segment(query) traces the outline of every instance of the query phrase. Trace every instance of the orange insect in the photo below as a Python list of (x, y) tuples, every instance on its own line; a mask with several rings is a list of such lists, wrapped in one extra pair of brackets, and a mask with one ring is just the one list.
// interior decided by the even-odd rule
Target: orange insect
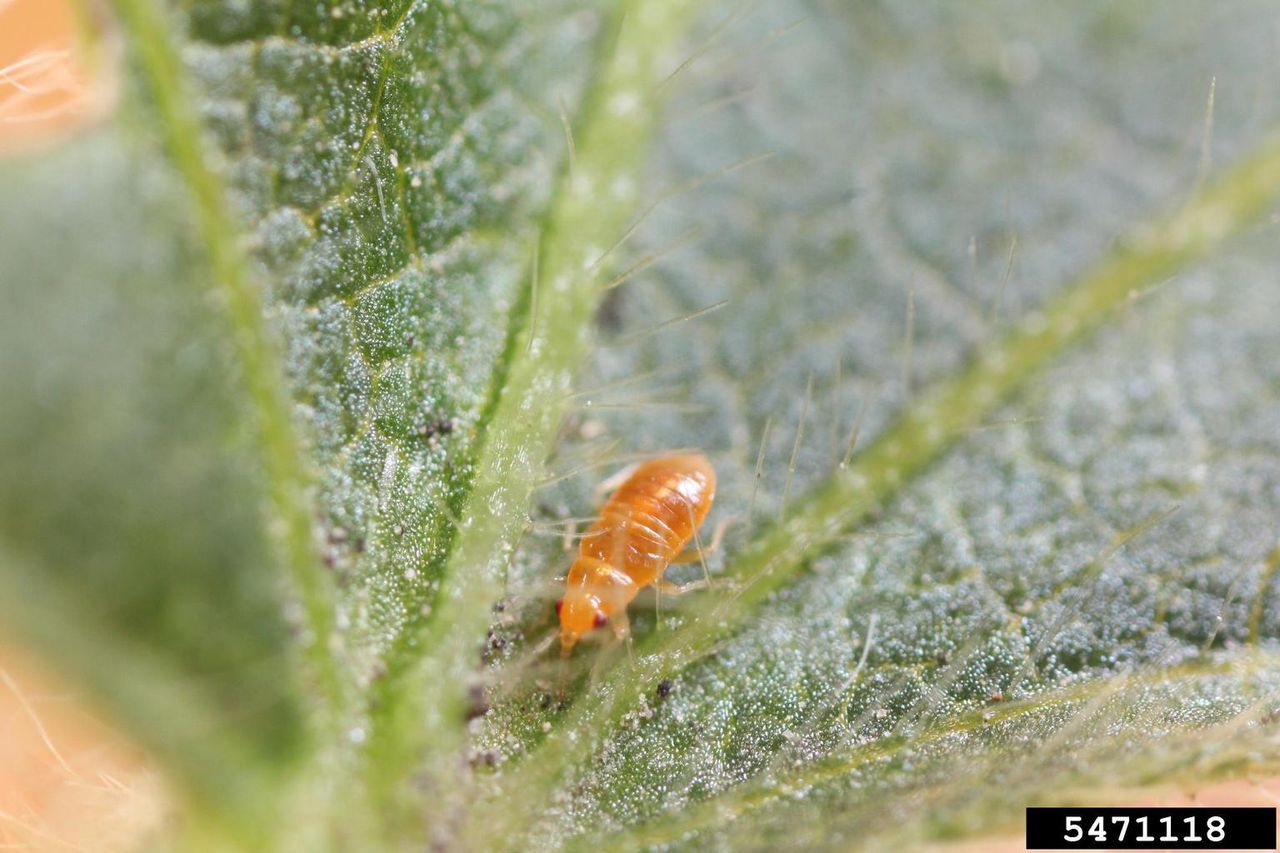
[[(689, 556), (681, 553), (695, 535), (711, 508), (715, 492), (715, 473), (708, 459), (701, 454), (672, 454), (638, 465), (602, 507), (599, 517), (581, 540), (579, 552), (567, 575), (565, 596), (555, 605), (560, 622), (561, 656), (567, 658), (583, 634), (612, 622), (619, 640), (629, 637), (628, 605), (643, 587), (654, 585), (660, 592), (679, 593), (703, 584), (680, 587), (663, 580), (664, 571), (674, 562), (689, 562)], [(691, 556), (694, 561), (702, 556), (696, 551)]]

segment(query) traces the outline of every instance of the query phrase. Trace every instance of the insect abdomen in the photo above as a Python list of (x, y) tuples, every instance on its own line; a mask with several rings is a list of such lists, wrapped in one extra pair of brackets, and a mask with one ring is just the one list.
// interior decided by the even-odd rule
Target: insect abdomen
[(708, 460), (699, 453), (664, 457), (641, 465), (602, 508), (600, 517), (583, 539), (580, 550), (582, 555), (607, 562), (628, 575), (639, 587), (655, 582), (670, 563), (685, 547), (705, 518), (714, 497), (715, 476)]

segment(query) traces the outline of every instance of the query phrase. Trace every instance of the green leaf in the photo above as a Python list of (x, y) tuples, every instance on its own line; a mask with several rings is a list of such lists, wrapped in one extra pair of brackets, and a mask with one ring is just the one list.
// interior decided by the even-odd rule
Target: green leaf
[[(705, 149), (743, 156), (765, 138), (782, 149), (726, 195), (695, 194), (647, 235), (654, 253), (693, 227), (719, 227), (627, 291), (616, 345), (602, 353), (581, 435), (560, 447), (567, 471), (606, 448), (704, 447), (715, 454), (726, 512), (748, 517), (723, 562), (721, 590), (687, 603), (637, 644), (634, 665), (610, 655), (565, 713), (533, 691), (495, 708), (479, 735), (478, 754), (498, 766), (469, 825), (482, 846), (531, 822), (540, 841), (612, 831), (615, 845), (760, 841), (765, 826), (782, 842), (801, 825), (823, 838), (822, 815), (849, 814), (850, 838), (897, 830), (915, 809), (959, 808), (994, 765), (1020, 774), (1029, 797), (1086, 754), (1148, 748), (1147, 727), (1169, 735), (1274, 706), (1274, 659), (1239, 656), (1232, 646), (1275, 638), (1275, 500), (1272, 428), (1241, 423), (1242, 411), (1259, 412), (1258, 389), (1275, 389), (1267, 235), (1228, 246), (1252, 260), (1247, 273), (1198, 261), (1275, 206), (1277, 150), (1272, 140), (1192, 197), (1205, 155), (1260, 140), (1259, 119), (1224, 129), (1223, 81), (1245, 90), (1253, 68), (1234, 38), (1206, 57), (1199, 97), (1177, 100), (1163, 81), (1119, 71), (1141, 48), (1158, 57), (1199, 41), (1196, 15), (1154, 24), (1140, 14), (1018, 16), (809, 8), (812, 18), (790, 29), (800, 10), (774, 7), (737, 27), (724, 72), (710, 74), (700, 99), (713, 104), (727, 74), (747, 96), (717, 114), (697, 109), (667, 137), (673, 184), (706, 165)], [(1024, 714), (1002, 731), (984, 729), (983, 708), (1011, 700), (1036, 709), (1067, 684), (1088, 686), (1064, 714)], [(1121, 726), (1091, 706), (1119, 690), (1121, 674), (1175, 686), (1138, 702)], [(533, 594), (547, 563), (566, 563), (552, 541), (529, 547), (515, 604)], [(725, 311), (636, 340), (648, 326), (724, 299)], [(569, 516), (590, 511), (585, 482), (543, 499)], [(1100, 124), (1099, 114), (1143, 118), (1166, 131), (1137, 145), (1133, 128)], [(1053, 139), (1053, 174), (1028, 169), (1028, 138)], [(1201, 658), (1229, 677), (1180, 677), (1178, 666)], [(951, 64), (912, 63), (906, 45), (924, 45)], [(1203, 97), (1215, 72), (1219, 94), (1209, 138)], [(1247, 407), (1222, 390), (1224, 375), (1250, 389)], [(877, 44), (903, 44), (908, 60), (888, 65)], [(1106, 324), (1123, 326), (1070, 351), (1080, 336)], [(1125, 195), (1111, 200), (1113, 175), (1128, 169)], [(514, 674), (528, 663), (506, 634)], [(1248, 9), (1233, 6), (1234, 26), (1250, 27)], [(688, 413), (643, 401), (702, 404)], [(1124, 52), (1101, 37), (1123, 28)], [(748, 54), (760, 68), (751, 74), (732, 58)], [(847, 448), (863, 417), (859, 444), (846, 466)], [(1088, 50), (1092, 86), (1075, 60)], [(1070, 748), (1036, 751), (1059, 735)], [(1205, 706), (1182, 714), (1178, 697)], [(1069, 156), (1100, 146), (1103, 158)]]
[[(49, 315), (10, 343), (30, 361), (39, 361), (51, 328), (78, 325), (68, 307), (37, 285), (48, 279), (73, 292), (108, 258), (104, 289), (112, 271), (144, 270), (135, 286), (166, 300), (186, 282), (183, 298), (196, 303), (214, 293), (228, 320), (206, 311), (204, 338), (232, 342), (221, 362), (199, 364), (221, 390), (235, 372), (244, 401), (215, 401), (258, 445), (256, 481), (267, 491), (267, 519), (290, 575), (299, 650), (308, 658), (304, 672), (241, 669), (264, 684), (227, 677), (235, 701), (268, 701), (282, 686), (305, 677), (323, 724), (317, 750), (339, 749), (359, 726), (367, 698), (358, 693), (387, 668), (382, 659), (429, 613), (455, 514), (467, 494), (473, 446), (492, 405), (491, 378), (504, 360), (518, 282), (551, 166), (524, 162), (559, 125), (520, 100), (538, 71), (510, 16), (494, 6), (451, 9), (432, 4), (338, 4), (331, 10), (200, 2), (170, 17), (148, 0), (121, 0), (116, 9), (130, 40), (139, 123), (155, 129), (189, 193), (195, 249), (159, 215), (113, 220), (108, 210), (135, 200), (115, 192), (149, 172), (119, 153), (101, 165), (88, 156), (48, 166), (45, 180), (63, 193), (91, 192), (97, 218), (84, 222), (85, 242), (99, 254), (63, 261), (57, 241), (25, 239), (46, 250), (27, 264), (43, 276), (13, 293)], [(225, 541), (189, 578), (169, 566), (187, 559), (182, 539), (150, 556), (146, 539), (128, 544), (86, 599), (92, 604), (130, 603), (134, 586), (162, 585), (113, 627), (164, 648), (175, 630), (189, 632), (191, 648), (168, 651), (236, 660), (222, 634), (256, 636), (278, 624), (277, 576), (263, 552), (228, 560), (224, 551), (261, 544), (257, 492), (224, 500), (238, 512), (229, 530), (219, 514), (137, 489), (135, 514), (167, 500), (168, 526)], [(191, 333), (141, 314), (135, 325), (126, 304), (109, 318), (124, 362), (154, 356), (154, 373), (128, 380), (144, 396), (159, 386), (146, 408), (108, 400), (108, 412), (138, 433), (134, 455), (113, 452), (110, 472), (82, 463), (97, 452), (74, 433), (43, 436), (71, 492), (80, 471), (88, 502), (131, 488), (126, 472), (144, 470), (150, 431), (165, 431), (167, 407), (182, 409), (175, 430), (197, 418), (216, 434), (218, 421), (168, 390), (191, 384), (163, 347)], [(9, 484), (11, 502), (24, 508), (14, 537), (51, 546), (61, 510), (29, 488), (51, 463), (37, 454)], [(200, 572), (222, 587), (203, 606), (226, 621), (199, 647), (203, 624), (184, 621), (184, 608), (201, 604)], [(591, 26), (553, 24), (544, 33), (571, 54), (589, 44)], [(218, 446), (181, 447), (203, 465), (187, 477), (198, 483), (223, 461)], [(193, 748), (177, 714), (173, 725), (145, 732), (176, 751)], [(74, 633), (78, 618), (49, 602), (49, 634)], [(82, 527), (109, 539), (126, 520), (85, 516)], [(73, 423), (84, 421), (84, 406), (56, 399), (48, 405)], [(13, 183), (11, 217), (30, 217), (26, 188)], [(35, 223), (59, 222), (73, 201), (55, 198)], [(176, 243), (196, 259), (196, 271), (174, 275)], [(88, 169), (104, 172), (104, 187), (66, 182)], [(14, 557), (15, 585), (42, 568)], [(99, 641), (71, 637), (73, 664)], [(34, 423), (14, 422), (14, 448), (29, 440)], [(248, 629), (233, 618), (239, 595), (251, 611)], [(297, 741), (297, 716), (272, 751)], [(21, 413), (39, 389), (23, 387), (14, 407)], [(64, 555), (66, 584), (76, 585), (77, 561)], [(228, 561), (253, 584), (227, 583)], [(12, 232), (20, 246), (35, 224)], [(76, 380), (97, 389), (93, 371)], [(15, 302), (12, 321), (31, 314)], [(138, 713), (149, 727), (158, 708)], [(289, 653), (278, 635), (273, 655)]]
[(487, 415), (490, 376), (503, 352), (518, 273), (538, 191), (536, 170), (525, 176), (504, 168), (527, 152), (541, 129), (488, 59), (511, 42), (510, 19), (482, 7), (466, 10), (416, 3), (264, 8), (244, 14), (239, 3), (198, 3), (179, 32), (205, 117), (226, 157), (225, 177), (252, 234), (253, 259), (266, 289), (262, 299), (280, 339), (301, 433), (312, 451), (325, 559), (340, 589), (330, 644), (344, 649), (351, 676), (365, 684), (382, 669), (381, 656), (428, 613), (441, 563), (451, 541), (450, 519), (467, 493), (473, 445)]
[[(1009, 801), (1050, 803), (1102, 786), (1275, 769), (1264, 756), (1280, 696), (1278, 314), (1272, 214), (1280, 188), (1279, 100), (1270, 94), (1270, 8), (1260, 3), (984, 4), (591, 2), (555, 4), (116, 0), (130, 67), (125, 110), (115, 124), (59, 152), (0, 171), (4, 274), (0, 386), (0, 616), (93, 686), (193, 792), (200, 841), (269, 847), (407, 849), (431, 840), (479, 849), (901, 845), (1010, 827)], [(721, 481), (713, 521), (735, 518), (710, 591), (633, 606), (635, 649), (579, 647), (564, 695), (548, 617), (566, 529), (593, 511), (593, 486), (629, 458), (682, 446), (708, 451)]]

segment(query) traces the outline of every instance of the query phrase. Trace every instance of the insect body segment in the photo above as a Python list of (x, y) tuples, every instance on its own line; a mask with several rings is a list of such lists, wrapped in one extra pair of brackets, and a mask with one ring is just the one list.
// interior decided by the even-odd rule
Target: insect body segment
[(561, 626), (561, 656), (567, 656), (583, 634), (612, 620), (618, 637), (625, 637), (629, 628), (625, 609), (644, 586), (662, 585), (662, 575), (692, 539), (711, 508), (715, 490), (715, 474), (708, 459), (700, 454), (676, 454), (649, 461), (637, 467), (602, 507), (600, 516), (584, 536), (566, 581), (566, 594), (556, 606)]

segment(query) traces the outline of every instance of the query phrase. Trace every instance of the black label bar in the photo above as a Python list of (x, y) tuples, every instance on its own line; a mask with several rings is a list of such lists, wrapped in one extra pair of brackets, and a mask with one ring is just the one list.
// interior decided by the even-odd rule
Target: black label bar
[(1027, 807), (1026, 812), (1026, 846), (1028, 850), (1051, 849), (1110, 850), (1114, 849), (1189, 850), (1276, 850), (1276, 808), (1210, 807), (1180, 808), (1173, 807), (1055, 808)]

